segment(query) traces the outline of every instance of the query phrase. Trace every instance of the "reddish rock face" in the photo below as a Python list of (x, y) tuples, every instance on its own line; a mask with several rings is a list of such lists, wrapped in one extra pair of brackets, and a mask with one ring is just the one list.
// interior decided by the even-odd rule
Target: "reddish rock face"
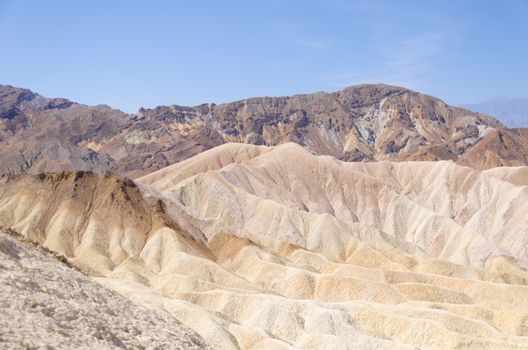
[(34, 173), (75, 169), (103, 172), (109, 170), (135, 177), (151, 172), (221, 144), (229, 142), (274, 145), (292, 141), (300, 144), (316, 154), (331, 155), (347, 161), (403, 160), (433, 160), (448, 159), (480, 169), (506, 165), (528, 165), (528, 132), (524, 129), (509, 129), (493, 118), (450, 106), (435, 98), (398, 87), (383, 85), (358, 85), (333, 93), (319, 93), (273, 98), (269, 97), (253, 98), (219, 105), (205, 104), (193, 107), (162, 106), (151, 109), (142, 108), (135, 114), (127, 114), (106, 106), (86, 106), (63, 99), (47, 99), (27, 90), (0, 85), (0, 173)]

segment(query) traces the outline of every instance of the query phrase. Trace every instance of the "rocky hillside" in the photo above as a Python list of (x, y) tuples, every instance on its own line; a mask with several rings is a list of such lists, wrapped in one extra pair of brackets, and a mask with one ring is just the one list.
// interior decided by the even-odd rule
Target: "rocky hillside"
[(0, 173), (35, 173), (76, 169), (102, 172), (109, 170), (135, 177), (154, 171), (226, 142), (239, 142), (260, 145), (276, 145), (287, 142), (296, 142), (316, 154), (334, 156), (345, 161), (378, 160), (452, 160), (464, 165), (482, 169), (505, 165), (514, 166), (528, 164), (528, 138), (524, 129), (509, 129), (493, 118), (450, 106), (435, 98), (398, 87), (383, 85), (359, 85), (332, 93), (318, 93), (285, 97), (253, 98), (219, 105), (207, 104), (193, 107), (163, 106), (152, 109), (141, 109), (135, 114), (126, 114), (106, 106), (85, 106), (63, 99), (47, 99), (27, 90), (0, 85)]

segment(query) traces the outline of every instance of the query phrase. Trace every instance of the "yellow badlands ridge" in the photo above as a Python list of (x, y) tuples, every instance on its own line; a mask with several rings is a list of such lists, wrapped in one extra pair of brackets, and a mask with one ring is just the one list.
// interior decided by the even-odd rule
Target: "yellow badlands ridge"
[(112, 175), (101, 177), (91, 173), (71, 172), (1, 179), (0, 183), (0, 223), (63, 255), (104, 285), (134, 301), (156, 309), (164, 310), (200, 335), (216, 349), (528, 349), (528, 229), (528, 191), (525, 168), (499, 168), (481, 172), (449, 162), (345, 163), (328, 156), (315, 156), (294, 143), (271, 147), (228, 143), (133, 181)]

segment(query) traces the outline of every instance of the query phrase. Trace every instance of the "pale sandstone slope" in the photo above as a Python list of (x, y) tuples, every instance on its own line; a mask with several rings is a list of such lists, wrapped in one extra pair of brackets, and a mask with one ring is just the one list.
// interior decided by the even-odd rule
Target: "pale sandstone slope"
[(497, 168), (493, 168), (485, 171), (485, 173), (491, 176), (494, 176), (500, 179), (511, 183), (517, 186), (528, 186), (528, 167), (499, 167)]
[[(480, 267), (497, 257), (512, 256), (519, 259), (521, 264), (528, 258), (525, 244), (528, 207), (524, 200), (528, 194), (528, 190), (468, 168), (450, 162), (358, 163), (341, 162), (330, 157), (314, 156), (298, 145), (291, 143), (267, 149), (235, 144), (221, 146), (196, 158), (204, 160), (210, 166), (206, 169), (189, 166), (195, 158), (172, 166), (141, 178), (138, 182), (149, 186), (176, 203), (180, 203), (196, 217), (226, 224), (239, 235), (248, 234), (277, 238), (315, 250), (343, 249), (346, 240), (365, 231), (365, 226), (376, 231), (380, 237), (388, 234), (392, 243), (402, 250), (411, 244), (430, 255), (459, 263)], [(335, 257), (344, 252), (335, 250), (328, 252), (329, 256)], [(247, 159), (250, 147), (254, 147), (255, 157)], [(224, 167), (226, 155), (235, 161)], [(238, 150), (239, 157), (233, 159), (234, 149)], [(370, 244), (379, 244), (379, 240), (370, 240)]]
[(135, 183), (112, 175), (102, 177), (89, 173), (65, 173), (3, 179), (0, 189), (0, 224), (14, 229), (49, 248), (67, 255), (71, 261), (96, 277), (99, 282), (140, 303), (164, 310), (200, 334), (209, 344), (224, 349), (341, 349), (345, 348), (400, 349), (528, 349), (528, 274), (523, 267), (527, 255), (519, 241), (526, 238), (526, 188), (451, 162), (381, 163), (344, 163), (329, 157), (315, 156), (292, 143), (269, 148), (247, 145), (227, 144), (146, 176)]

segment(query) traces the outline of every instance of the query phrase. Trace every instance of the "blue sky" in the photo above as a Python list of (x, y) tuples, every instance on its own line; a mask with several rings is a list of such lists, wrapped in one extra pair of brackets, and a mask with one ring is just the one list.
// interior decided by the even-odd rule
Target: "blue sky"
[(328, 0), (212, 1), (117, 1), (46, 1), (0, 0), (0, 31), (2, 38), (0, 57), (0, 83), (26, 87), (49, 97), (58, 96), (89, 104), (104, 103), (133, 113), (141, 106), (152, 107), (163, 104), (193, 105), (206, 102), (226, 102), (252, 96), (274, 96), (317, 91), (333, 91), (352, 84), (380, 82), (404, 86), (439, 97), (452, 104), (473, 103), (496, 96), (528, 96), (528, 1), (366, 1)]

